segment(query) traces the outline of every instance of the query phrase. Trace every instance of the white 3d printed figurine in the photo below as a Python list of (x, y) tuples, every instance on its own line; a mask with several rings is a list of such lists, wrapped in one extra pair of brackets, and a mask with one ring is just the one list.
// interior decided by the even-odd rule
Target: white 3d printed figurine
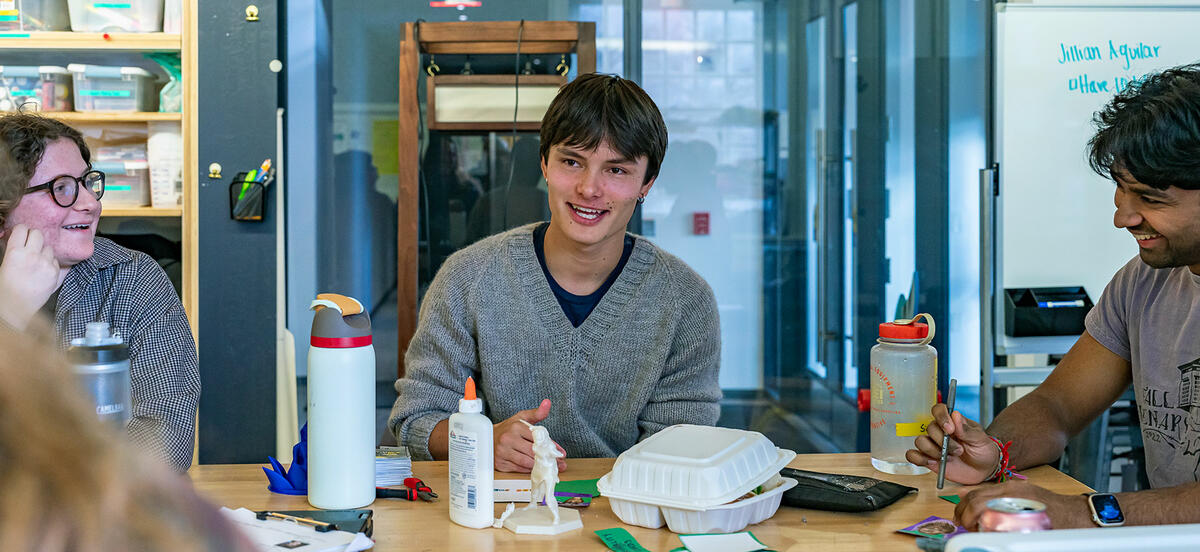
[(533, 451), (535, 460), (531, 473), (531, 502), (523, 509), (528, 509), (536, 507), (544, 500), (553, 515), (554, 524), (560, 523), (558, 504), (554, 494), (554, 488), (559, 480), (558, 476), (557, 459), (565, 456), (558, 451), (554, 443), (549, 437), (548, 431), (543, 426), (534, 426), (528, 424), (534, 437)]
[[(531, 473), (531, 500), (527, 506), (510, 514), (506, 512), (502, 522), (503, 526), (518, 534), (533, 534), (554, 535), (583, 527), (579, 512), (569, 509), (560, 512), (554, 493), (554, 488), (558, 481), (557, 459), (563, 457), (552, 440), (544, 427), (532, 425), (526, 422), (530, 428), (534, 437), (534, 466)], [(539, 503), (545, 500), (545, 507)]]

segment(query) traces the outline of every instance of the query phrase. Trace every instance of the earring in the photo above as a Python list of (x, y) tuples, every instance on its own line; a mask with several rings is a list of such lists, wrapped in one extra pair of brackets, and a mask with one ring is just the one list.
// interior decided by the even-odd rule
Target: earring
[(636, 201), (638, 205), (644, 204), (645, 199), (645, 195), (640, 195)]

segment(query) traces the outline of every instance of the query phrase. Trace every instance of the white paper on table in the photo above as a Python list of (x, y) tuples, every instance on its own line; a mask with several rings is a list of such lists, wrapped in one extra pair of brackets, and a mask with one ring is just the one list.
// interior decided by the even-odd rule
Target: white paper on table
[[(372, 548), (375, 543), (362, 533), (353, 534), (345, 531), (318, 532), (314, 528), (292, 522), (279, 520), (258, 520), (254, 511), (243, 508), (234, 510), (222, 506), (221, 512), (240, 529), (260, 551), (267, 552), (293, 551), (298, 552), (358, 552)], [(277, 545), (294, 540), (299, 541), (306, 544), (296, 547), (283, 547)]]
[(691, 552), (752, 552), (768, 548), (760, 542), (749, 532), (741, 532), (728, 534), (680, 535), (679, 538), (683, 545)]
[(493, 486), (494, 490), (493, 497), (494, 502), (500, 503), (507, 502), (523, 502), (528, 503), (531, 499), (531, 480), (505, 480), (495, 480)]

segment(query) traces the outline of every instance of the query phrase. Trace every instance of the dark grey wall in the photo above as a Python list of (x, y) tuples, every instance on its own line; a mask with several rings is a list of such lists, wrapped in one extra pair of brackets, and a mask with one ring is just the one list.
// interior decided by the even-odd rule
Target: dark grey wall
[[(276, 160), (276, 108), (278, 104), (278, 76), (267, 68), (270, 61), (276, 58), (279, 14), (275, 0), (258, 1), (259, 22), (245, 21), (245, 2), (208, 0), (198, 3), (198, 118), (200, 182), (199, 207), (199, 353), (202, 390), (199, 412), (199, 462), (204, 463), (232, 463), (263, 462), (275, 449), (275, 325), (276, 189), (267, 189), (267, 214), (263, 222), (231, 221), (228, 197), (230, 180), (239, 172), (257, 168), (265, 158)], [(215, 162), (223, 166), (223, 179), (208, 179), (208, 165)]]
[[(916, 40), (915, 47), (916, 79), (923, 87), (918, 93), (922, 99), (916, 104), (916, 191), (916, 236), (921, 237), (916, 252), (916, 266), (920, 275), (919, 290), (919, 312), (935, 313), (941, 328), (953, 328), (950, 305), (949, 170), (949, 70), (948, 47), (950, 28), (948, 5), (936, 2), (920, 3), (916, 4)], [(948, 359), (951, 355), (949, 332), (944, 330), (936, 333), (932, 344), (937, 351), (940, 359)], [(938, 389), (947, 389), (949, 369), (942, 363), (938, 373)]]

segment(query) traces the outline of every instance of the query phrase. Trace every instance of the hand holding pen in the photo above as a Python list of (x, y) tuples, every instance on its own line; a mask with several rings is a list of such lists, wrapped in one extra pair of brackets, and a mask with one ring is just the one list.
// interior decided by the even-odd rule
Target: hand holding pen
[(915, 438), (913, 449), (906, 451), (906, 458), (910, 463), (938, 471), (941, 462), (943, 438), (948, 436), (945, 461), (945, 478), (964, 485), (978, 484), (991, 475), (999, 461), (999, 450), (978, 422), (964, 418), (960, 412), (951, 412), (946, 404), (938, 403), (931, 410), (934, 420), (929, 425), (926, 434)]
[[(945, 480), (945, 473), (950, 433), (944, 433), (942, 438), (940, 458), (938, 472), (937, 489), (943, 489)], [(952, 416), (955, 408), (957, 380), (952, 377), (950, 384), (948, 395), (948, 411)]]

